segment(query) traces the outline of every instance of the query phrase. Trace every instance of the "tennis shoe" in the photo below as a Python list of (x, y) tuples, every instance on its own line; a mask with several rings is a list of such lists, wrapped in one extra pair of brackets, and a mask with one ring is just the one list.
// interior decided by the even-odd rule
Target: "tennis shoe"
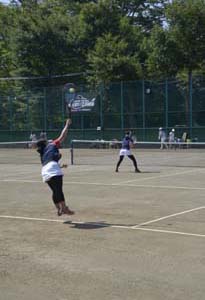
[(60, 216), (63, 214), (62, 209), (60, 207), (57, 212), (57, 215)]
[(135, 170), (136, 173), (141, 173), (141, 172), (137, 167)]
[(60, 216), (63, 214), (61, 205), (59, 204), (55, 204), (57, 209), (57, 215)]
[(62, 209), (62, 213), (64, 214), (71, 215), (75, 214), (75, 212), (71, 210), (66, 206)]

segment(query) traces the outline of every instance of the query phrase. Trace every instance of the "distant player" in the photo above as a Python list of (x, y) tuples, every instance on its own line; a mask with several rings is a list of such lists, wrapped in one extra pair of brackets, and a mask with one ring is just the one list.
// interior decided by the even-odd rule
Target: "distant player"
[(160, 140), (161, 144), (160, 149), (164, 149), (164, 148), (168, 149), (168, 147), (166, 141), (167, 138), (165, 130), (161, 127), (159, 129), (158, 139)]
[(37, 143), (37, 152), (39, 152), (42, 165), (42, 169), (41, 173), (44, 182), (46, 182), (52, 191), (52, 198), (55, 205), (57, 209), (57, 213), (60, 217), (63, 214), (71, 215), (75, 213), (66, 206), (63, 190), (63, 173), (61, 168), (66, 166), (64, 165), (60, 166), (59, 161), (61, 159), (61, 155), (59, 151), (59, 147), (67, 135), (69, 125), (71, 124), (71, 120), (67, 119), (66, 123), (59, 137), (56, 139), (48, 143), (46, 139), (40, 139)]
[(29, 137), (31, 141), (31, 143), (29, 143), (29, 148), (35, 148), (35, 145), (37, 141), (37, 137), (36, 134), (31, 132), (30, 137)]
[(48, 140), (47, 139), (47, 134), (44, 130), (42, 131), (41, 131), (40, 135), (40, 139)]
[(130, 135), (130, 132), (127, 132), (125, 135), (125, 136), (122, 141), (122, 147), (121, 147), (119, 155), (119, 159), (117, 163), (116, 170), (114, 171), (118, 172), (119, 171), (119, 167), (124, 158), (124, 156), (128, 156), (128, 158), (132, 160), (135, 170), (135, 172), (140, 173), (140, 171), (137, 166), (137, 162), (134, 156), (131, 152), (130, 148), (133, 147), (133, 140)]
[(174, 146), (176, 151), (175, 137), (175, 129), (172, 129), (169, 133), (169, 147), (171, 150)]

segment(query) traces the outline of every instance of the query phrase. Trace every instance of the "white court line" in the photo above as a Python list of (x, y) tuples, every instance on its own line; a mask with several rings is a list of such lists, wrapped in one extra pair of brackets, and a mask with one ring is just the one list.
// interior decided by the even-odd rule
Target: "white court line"
[[(130, 180), (121, 182), (121, 184), (129, 183), (134, 182), (142, 181), (151, 179), (155, 179), (169, 177), (180, 175), (181, 175), (194, 172), (194, 171), (198, 171), (200, 170), (199, 168), (197, 169), (191, 170), (180, 172), (170, 174), (166, 174), (165, 176), (165, 174), (161, 175), (148, 177), (142, 178), (137, 178), (133, 180)], [(143, 175), (143, 172), (142, 173)]]
[(138, 230), (151, 232), (162, 233), (171, 234), (188, 236), (201, 237), (205, 238), (205, 235), (201, 234), (189, 233), (185, 232), (173, 231), (164, 230), (156, 229), (143, 228), (137, 227), (136, 228), (132, 226), (115, 225), (100, 223), (91, 222), (73, 221), (60, 220), (52, 219), (38, 218), (26, 217), (16, 216), (0, 215), (0, 218), (9, 219), (15, 219), (32, 221), (51, 222), (62, 223), (60, 224), (65, 224), (68, 222), (72, 225), (81, 225), (79, 224), (86, 225), (92, 225), (98, 227), (107, 227), (123, 229), (134, 230)]
[[(133, 182), (137, 182), (152, 179), (156, 179), (161, 178), (168, 177), (190, 173), (192, 172), (202, 170), (200, 169), (196, 169), (194, 170), (190, 170), (182, 172), (174, 173), (171, 174), (154, 176), (142, 178), (137, 178), (133, 180), (124, 181), (117, 183), (110, 184), (94, 182), (64, 182), (64, 184), (72, 184), (97, 185), (114, 186), (125, 185)], [(0, 179), (0, 181), (11, 182), (15, 182), (36, 183), (42, 182), (43, 181), (37, 180), (30, 180), (12, 179)], [(129, 186), (133, 186), (131, 185), (126, 185)]]
[(190, 236), (201, 237), (205, 237), (205, 235), (201, 234), (187, 233), (185, 232), (171, 231), (157, 229), (141, 228), (131, 228), (134, 229), (144, 231), (157, 232), (161, 233), (174, 234), (181, 235)]
[[(86, 182), (72, 181), (68, 182), (64, 181), (64, 184), (71, 185), (85, 185), (104, 186), (111, 186), (115, 187), (115, 186), (119, 187), (119, 186), (139, 188), (144, 188), (163, 189), (173, 189), (192, 190), (205, 190), (205, 187), (199, 187), (181, 186), (169, 186), (151, 185), (143, 185), (137, 184), (115, 183), (111, 183), (93, 182)], [(0, 182), (9, 182), (28, 183), (44, 183), (40, 180), (30, 180), (12, 179), (0, 179)]]
[(42, 183), (42, 180), (28, 180), (14, 179), (1, 179), (0, 182), (12, 182), (27, 183)]
[(136, 184), (138, 185), (128, 184), (121, 184), (122, 186), (135, 187), (147, 188), (160, 189), (174, 189), (191, 190), (205, 190), (205, 188), (203, 187), (197, 187), (181, 186), (168, 186), (152, 185), (140, 185)]
[(145, 222), (139, 224), (131, 227), (134, 229), (137, 228), (141, 226), (147, 225), (153, 223), (166, 219), (180, 215), (195, 211), (200, 210), (205, 208), (205, 206), (200, 206), (202, 207), (198, 207), (193, 209), (188, 210), (173, 214), (169, 215), (159, 218)]
[(62, 223), (65, 221), (63, 220), (50, 219), (40, 218), (25, 217), (17, 216), (1, 215), (0, 214), (0, 218), (11, 219), (29, 220), (34, 221), (40, 221), (53, 222), (57, 222)]
[[(201, 169), (198, 168), (198, 169), (191, 170), (180, 172), (164, 175), (152, 176), (151, 177), (139, 178), (139, 177), (133, 180), (124, 181), (114, 184), (109, 184), (93, 182), (94, 183), (88, 182), (64, 182), (64, 184), (67, 183), (76, 184), (80, 184), (97, 185), (103, 185), (107, 186), (124, 185), (128, 183), (143, 181), (151, 179), (156, 179), (160, 178), (176, 176), (177, 175), (181, 175), (201, 170)], [(12, 179), (0, 179), (0, 181), (11, 182), (21, 182), (30, 183), (32, 182), (36, 183), (41, 182), (43, 181), (37, 180), (30, 180)], [(129, 186), (128, 184), (127, 186)]]

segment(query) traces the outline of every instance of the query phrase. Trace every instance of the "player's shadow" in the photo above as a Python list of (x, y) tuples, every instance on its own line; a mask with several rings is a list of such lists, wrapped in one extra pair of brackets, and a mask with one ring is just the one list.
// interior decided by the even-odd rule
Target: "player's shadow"
[(78, 222), (70, 221), (66, 221), (62, 224), (67, 224), (71, 225), (71, 228), (78, 229), (90, 230), (93, 229), (99, 229), (108, 227), (117, 226), (124, 226), (129, 227), (137, 225), (135, 224), (131, 225), (119, 224), (115, 224), (107, 223), (103, 221), (95, 222)]
[(153, 174), (158, 173), (162, 173), (159, 171), (141, 171), (141, 173), (149, 173)]

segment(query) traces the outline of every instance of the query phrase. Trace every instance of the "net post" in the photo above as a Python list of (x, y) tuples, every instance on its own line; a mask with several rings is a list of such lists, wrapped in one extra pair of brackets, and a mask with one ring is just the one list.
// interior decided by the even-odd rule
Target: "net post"
[(74, 145), (73, 140), (71, 140), (70, 148), (71, 158), (71, 165), (75, 164), (74, 163), (74, 158), (73, 147), (74, 149), (73, 143)]

